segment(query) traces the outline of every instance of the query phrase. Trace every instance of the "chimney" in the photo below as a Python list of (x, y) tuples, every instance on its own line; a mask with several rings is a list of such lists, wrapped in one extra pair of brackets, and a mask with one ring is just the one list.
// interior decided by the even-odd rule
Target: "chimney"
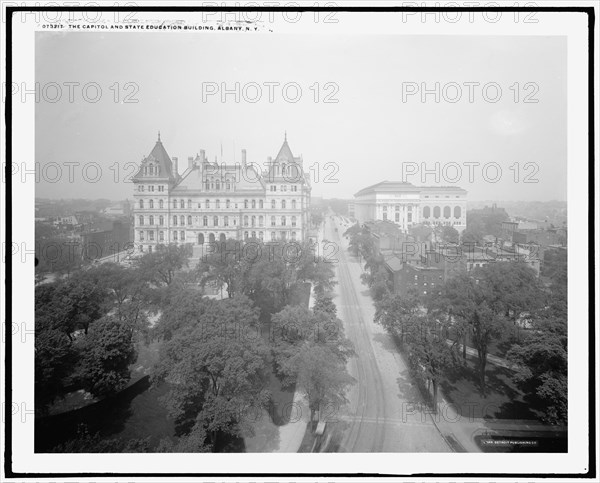
[(176, 178), (178, 175), (178, 159), (177, 157), (173, 157), (172, 159), (174, 166), (174, 173), (173, 173)]
[(200, 152), (200, 154), (201, 162), (205, 162), (206, 161), (205, 150), (201, 149)]
[(194, 160), (193, 156), (189, 156), (188, 159), (188, 169), (191, 169), (193, 166), (193, 160)]
[(242, 149), (242, 166), (245, 166), (246, 164), (246, 150), (244, 149)]

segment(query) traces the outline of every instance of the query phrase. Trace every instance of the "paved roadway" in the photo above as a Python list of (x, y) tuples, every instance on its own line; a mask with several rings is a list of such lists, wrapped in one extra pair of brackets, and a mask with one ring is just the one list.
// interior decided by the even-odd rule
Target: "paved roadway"
[[(409, 377), (407, 367), (391, 339), (380, 326), (373, 321), (375, 310), (367, 287), (361, 283), (360, 276), (362, 269), (358, 261), (347, 252), (347, 242), (342, 235), (346, 228), (337, 216), (333, 222), (328, 215), (325, 222), (324, 238), (338, 245), (336, 271), (338, 283), (334, 292), (334, 301), (338, 309), (338, 316), (343, 320), (347, 337), (354, 343), (356, 354), (348, 363), (348, 371), (358, 381), (348, 392), (349, 404), (336, 415), (339, 421), (335, 427), (343, 432), (339, 451), (346, 452), (445, 452), (452, 451), (427, 412), (422, 410), (422, 399), (418, 390)], [(333, 258), (330, 247), (327, 252), (329, 260)]]

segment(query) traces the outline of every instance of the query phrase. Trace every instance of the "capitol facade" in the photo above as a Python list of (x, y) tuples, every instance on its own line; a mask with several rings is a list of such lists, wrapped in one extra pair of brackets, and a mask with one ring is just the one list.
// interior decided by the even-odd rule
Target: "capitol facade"
[(308, 232), (311, 189), (309, 176), (304, 173), (302, 157), (295, 157), (288, 144), (286, 136), (277, 156), (268, 158), (263, 169), (256, 163), (247, 163), (245, 149), (241, 153), (241, 163), (210, 162), (202, 149), (196, 156), (188, 157), (187, 164), (181, 174), (178, 158), (169, 156), (159, 136), (157, 142), (149, 155), (142, 160), (139, 170), (132, 180), (134, 184), (134, 237), (136, 249), (142, 252), (152, 252), (158, 244), (189, 244), (202, 247), (209, 243), (229, 239), (244, 240), (253, 238), (263, 242), (278, 241), (303, 241), (307, 239)]

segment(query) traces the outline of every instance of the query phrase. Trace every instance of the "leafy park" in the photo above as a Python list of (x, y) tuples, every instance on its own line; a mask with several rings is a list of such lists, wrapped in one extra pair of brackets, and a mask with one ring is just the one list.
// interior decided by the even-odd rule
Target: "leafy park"
[[(144, 452), (214, 452), (239, 451), (244, 437), (252, 436), (257, 412), (273, 406), (274, 393), (298, 391), (307, 401), (311, 420), (317, 420), (324, 407), (344, 404), (346, 387), (353, 382), (344, 368), (352, 350), (328, 293), (335, 283), (333, 268), (306, 244), (263, 244), (257, 240), (229, 241), (215, 244), (198, 260), (191, 260), (188, 246), (169, 245), (135, 259), (133, 266), (106, 263), (73, 272), (66, 278), (36, 285), (35, 397), (38, 421), (52, 420), (51, 408), (75, 390), (83, 390), (101, 404), (109, 406), (125, 393), (159, 389), (161, 406), (173, 427), (172, 434), (151, 442), (150, 437), (116, 438), (82, 424), (65, 432), (61, 441), (43, 442), (41, 431), (36, 434), (36, 446), (47, 444), (43, 450), (61, 452)], [(151, 352), (155, 360), (145, 379), (132, 383), (132, 369)], [(313, 309), (308, 309), (308, 292), (312, 284), (315, 299)], [(223, 298), (204, 296), (206, 287), (223, 294)]]
[(383, 326), (393, 337), (400, 351), (407, 360), (415, 380), (434, 411), (442, 404), (439, 397), (440, 391), (461, 415), (481, 418), (532, 419), (551, 425), (567, 425), (567, 264), (566, 251), (546, 251), (541, 278), (526, 264), (518, 261), (490, 263), (449, 278), (424, 294), (410, 288), (403, 294), (394, 293), (382, 256), (376, 253), (368, 230), (355, 225), (344, 234), (350, 239), (350, 250), (364, 262), (363, 282), (369, 287), (376, 309), (375, 321)]

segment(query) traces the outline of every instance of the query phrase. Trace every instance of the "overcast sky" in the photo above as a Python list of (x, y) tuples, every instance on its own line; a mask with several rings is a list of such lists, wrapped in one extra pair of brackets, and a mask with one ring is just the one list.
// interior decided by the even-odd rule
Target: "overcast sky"
[[(39, 33), (36, 38), (36, 79), (42, 87), (49, 83), (80, 82), (70, 103), (66, 86), (59, 102), (48, 102), (55, 94), (50, 86), (36, 107), (36, 160), (40, 163), (97, 162), (104, 171), (96, 183), (85, 182), (75, 167), (75, 182), (70, 184), (65, 173), (59, 183), (40, 182), (36, 197), (131, 199), (133, 185), (122, 181), (128, 171), (126, 163), (138, 162), (152, 150), (159, 130), (168, 155), (179, 157), (180, 167), (202, 148), (211, 160), (223, 150), (223, 161), (240, 161), (240, 149), (246, 148), (249, 162), (262, 163), (278, 153), (286, 130), (289, 144), (295, 156), (303, 155), (306, 170), (312, 166), (314, 196), (349, 198), (363, 187), (385, 180), (402, 180), (402, 163), (425, 163), (430, 170), (456, 162), (462, 167), (462, 180), (453, 183), (468, 190), (471, 200), (566, 200), (566, 40), (561, 37), (495, 37), (367, 35), (305, 36), (288, 34), (186, 33)], [(203, 82), (231, 87), (257, 83), (262, 86), (262, 99), (251, 104), (257, 90), (249, 86), (238, 104), (230, 94), (223, 104), (219, 93), (202, 100)], [(436, 103), (432, 94), (423, 103), (419, 94), (401, 99), (405, 82), (426, 83), (430, 89), (438, 81), (449, 99)], [(93, 82), (101, 86), (104, 95), (95, 103), (85, 101), (80, 86)], [(494, 81), (503, 89), (498, 102), (486, 102), (480, 86)], [(297, 92), (290, 86), (285, 99), (280, 86), (296, 82), (303, 91), (297, 103), (290, 102)], [(496, 183), (489, 181), (498, 175), (493, 167), (482, 173), (482, 165), (496, 161), (504, 170)], [(419, 174), (406, 178), (415, 184), (437, 185), (432, 173), (423, 184)], [(451, 184), (458, 171), (448, 168), (439, 184)], [(449, 82), (462, 85), (462, 97), (457, 103), (447, 102), (458, 94)], [(267, 82), (281, 83), (273, 89), (274, 102), (269, 103)], [(480, 82), (473, 88), (474, 102), (469, 103), (467, 82)], [(473, 182), (469, 182), (467, 162), (481, 163), (473, 169)], [(339, 183), (323, 183), (323, 177), (328, 173)], [(336, 174), (324, 165), (331, 162), (340, 167)], [(490, 101), (497, 93), (491, 86), (486, 93)], [(124, 86), (128, 81), (136, 84), (137, 92)], [(123, 102), (128, 93), (139, 103)], [(319, 100), (315, 102), (315, 83), (319, 83)], [(528, 94), (539, 103), (523, 103)], [(538, 183), (522, 183), (527, 174)], [(519, 83), (519, 99), (515, 99), (515, 82)], [(323, 102), (328, 93), (337, 103)], [(96, 91), (90, 87), (86, 94), (92, 99)], [(117, 183), (115, 162), (121, 166)], [(519, 183), (515, 182), (517, 162)]]

